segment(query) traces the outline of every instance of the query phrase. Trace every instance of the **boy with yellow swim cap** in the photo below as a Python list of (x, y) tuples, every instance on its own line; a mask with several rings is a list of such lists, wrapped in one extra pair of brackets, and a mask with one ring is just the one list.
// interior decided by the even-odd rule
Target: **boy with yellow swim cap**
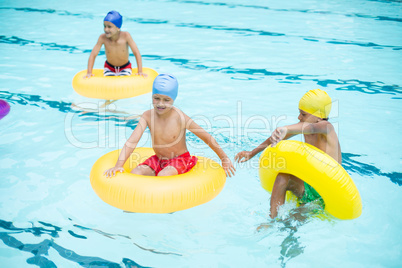
[[(336, 160), (340, 165), (342, 161), (341, 150), (337, 135), (333, 126), (328, 120), (332, 102), (331, 99), (325, 91), (319, 89), (315, 89), (307, 92), (301, 99), (299, 103), (299, 118), (300, 122), (296, 124), (276, 128), (270, 137), (258, 146), (253, 151), (242, 151), (235, 156), (236, 162), (244, 162), (250, 159), (270, 145), (275, 146), (279, 141), (288, 139), (298, 134), (303, 134), (306, 143), (310, 144), (325, 152)], [(310, 202), (321, 198), (319, 194), (309, 185), (291, 174), (279, 173), (275, 181), (272, 192), (270, 204), (270, 217), (275, 219), (279, 206), (285, 203), (286, 191), (290, 191), (298, 197), (302, 203)]]

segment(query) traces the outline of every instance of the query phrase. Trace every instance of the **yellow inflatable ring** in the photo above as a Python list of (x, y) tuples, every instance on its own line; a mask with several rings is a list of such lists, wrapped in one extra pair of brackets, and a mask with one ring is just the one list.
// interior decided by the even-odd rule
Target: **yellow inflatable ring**
[(280, 173), (285, 173), (294, 175), (310, 185), (320, 194), (325, 203), (325, 210), (335, 217), (343, 220), (356, 218), (360, 216), (362, 212), (362, 204), (360, 195), (352, 179), (340, 164), (327, 154), (313, 146), (302, 142), (289, 140), (279, 142), (275, 147), (267, 147), (260, 157), (260, 166), (259, 173), (262, 187), (271, 193), (277, 174)]
[(138, 165), (154, 154), (153, 148), (136, 148), (125, 164), (123, 173), (117, 172), (116, 176), (107, 179), (103, 174), (105, 170), (114, 166), (119, 156), (120, 150), (116, 150), (108, 153), (99, 158), (92, 168), (90, 175), (90, 179), (92, 187), (98, 196), (105, 202), (113, 206), (126, 211), (144, 213), (169, 213), (187, 209), (208, 202), (217, 196), (223, 188), (226, 181), (226, 176), (222, 167), (216, 162), (210, 159), (204, 157), (198, 156), (197, 164), (188, 172), (183, 174), (172, 176), (146, 176), (133, 174), (129, 172)]
[(138, 72), (136, 68), (131, 70), (133, 74), (129, 76), (103, 76), (103, 69), (94, 69), (93, 72), (94, 76), (90, 78), (84, 78), (87, 72), (86, 70), (78, 72), (74, 77), (72, 81), (72, 86), (77, 93), (85, 97), (109, 100), (114, 100), (134, 97), (140, 95), (145, 94), (152, 91), (153, 82), (158, 74), (156, 71), (150, 68), (143, 68), (143, 73), (147, 74), (147, 77), (133, 75)]

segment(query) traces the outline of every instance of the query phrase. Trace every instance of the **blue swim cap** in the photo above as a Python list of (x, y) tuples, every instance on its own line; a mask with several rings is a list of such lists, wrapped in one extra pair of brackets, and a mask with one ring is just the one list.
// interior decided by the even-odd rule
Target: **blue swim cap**
[(122, 22), (122, 16), (118, 13), (120, 12), (114, 11), (110, 11), (106, 16), (104, 19), (104, 21), (108, 21), (114, 24), (117, 28), (121, 28)]
[(177, 80), (175, 76), (171, 74), (159, 74), (155, 79), (153, 83), (153, 89), (152, 94), (159, 94), (168, 96), (174, 100), (176, 99), (178, 92), (178, 84)]

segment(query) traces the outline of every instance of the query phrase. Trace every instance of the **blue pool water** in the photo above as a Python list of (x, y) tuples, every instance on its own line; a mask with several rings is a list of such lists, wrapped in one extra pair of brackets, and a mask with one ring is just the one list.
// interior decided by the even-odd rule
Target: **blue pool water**
[[(402, 202), (402, 151), (400, 119), (402, 115), (402, 5), (400, 1), (335, 0), (267, 1), (225, 0), (141, 1), (11, 1), (5, 0), (0, 3), (2, 23), (0, 30), (0, 98), (10, 102), (11, 112), (0, 123), (0, 267), (400, 267), (402, 263), (402, 216), (398, 207)], [(89, 174), (92, 165), (100, 156), (123, 145), (137, 123), (135, 116), (150, 108), (150, 94), (116, 102), (112, 111), (98, 110), (98, 100), (81, 97), (72, 90), (71, 81), (74, 74), (86, 67), (90, 51), (103, 30), (102, 19), (112, 9), (120, 11), (124, 17), (122, 30), (130, 31), (142, 54), (144, 66), (174, 74), (179, 78), (180, 90), (176, 105), (213, 135), (232, 159), (238, 151), (252, 149), (266, 138), (276, 126), (297, 122), (299, 98), (309, 89), (318, 88), (326, 90), (334, 101), (331, 119), (339, 134), (345, 167), (359, 189), (363, 203), (363, 214), (353, 221), (323, 220), (311, 216), (306, 222), (284, 221), (275, 223), (271, 228), (257, 232), (257, 227), (268, 221), (269, 194), (259, 184), (257, 156), (246, 164), (236, 166), (236, 176), (228, 179), (222, 192), (211, 202), (191, 209), (170, 214), (143, 214), (125, 213), (101, 201), (90, 187)], [(202, 155), (218, 160), (215, 154), (192, 134), (187, 134), (191, 154)], [(285, 220), (295, 205), (290, 203), (283, 207), (280, 216)], [(105, 57), (103, 51), (96, 59), (95, 67), (102, 68)], [(147, 131), (141, 141), (141, 146), (151, 146)], [(72, 103), (92, 110), (85, 113), (71, 107)]]

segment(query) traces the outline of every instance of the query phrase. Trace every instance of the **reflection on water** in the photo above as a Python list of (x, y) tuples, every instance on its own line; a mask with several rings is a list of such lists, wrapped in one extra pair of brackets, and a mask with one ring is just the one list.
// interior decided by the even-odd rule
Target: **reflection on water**
[(402, 186), (402, 173), (398, 172), (383, 172), (378, 168), (376, 166), (361, 162), (360, 162), (354, 159), (361, 156), (361, 155), (354, 154), (350, 153), (342, 153), (342, 157), (343, 161), (342, 165), (348, 172), (352, 172), (357, 173), (363, 176), (368, 176), (372, 177), (375, 175), (388, 177), (392, 182), (400, 186)]
[(75, 113), (80, 118), (84, 121), (101, 121), (114, 122), (116, 126), (124, 126), (133, 129), (137, 126), (138, 122), (138, 115), (130, 115), (117, 111), (113, 111), (113, 113), (104, 110), (102, 111), (98, 109), (87, 109), (81, 108), (70, 102), (47, 100), (38, 95), (34, 95), (18, 93), (13, 93), (6, 91), (0, 91), (0, 99), (8, 100), (6, 101), (11, 104), (27, 105), (39, 107), (43, 109), (49, 109), (47, 108), (55, 109), (63, 113)]
[[(32, 224), (32, 227), (24, 228), (15, 227), (12, 222), (5, 221), (0, 219), (0, 227), (6, 231), (0, 233), (0, 238), (6, 246), (17, 249), (21, 251), (32, 253), (34, 256), (27, 259), (27, 263), (36, 265), (40, 267), (48, 268), (57, 267), (53, 261), (49, 259), (48, 252), (52, 248), (57, 251), (62, 258), (74, 262), (83, 267), (121, 267), (120, 264), (99, 257), (91, 256), (83, 256), (76, 253), (73, 249), (69, 249), (62, 246), (54, 241), (59, 237), (59, 233), (64, 231), (59, 227), (52, 224), (39, 221), (38, 223), (45, 227), (37, 227)], [(22, 233), (28, 233), (40, 238), (43, 235), (48, 235), (52, 237), (52, 239), (45, 239), (41, 242), (33, 244), (24, 243), (13, 236), (15, 234), (20, 234)], [(75, 224), (73, 226), (85, 231), (89, 231), (97, 233), (114, 240), (116, 236), (132, 240), (130, 237), (123, 235), (106, 233), (100, 230), (89, 228)], [(134, 242), (132, 243), (142, 250), (144, 250), (156, 254), (160, 254), (181, 256), (181, 254), (167, 252), (163, 252), (152, 249), (148, 249), (139, 245), (140, 244)], [(128, 268), (139, 267), (137, 268), (145, 267), (128, 258), (123, 258), (122, 263)], [(79, 239), (87, 239), (87, 237), (82, 235), (77, 234), (71, 230), (67, 232), (73, 237)]]
[(285, 267), (289, 261), (304, 253), (304, 249), (308, 246), (299, 241), (300, 236), (298, 236), (298, 229), (302, 226), (317, 218), (331, 222), (335, 220), (331, 215), (327, 214), (318, 202), (314, 202), (288, 210), (290, 206), (283, 206), (279, 209), (277, 218), (261, 224), (257, 228), (256, 232), (266, 233), (265, 239), (271, 236), (280, 234), (285, 236), (280, 245), (280, 255), (278, 259), (280, 263), (281, 267)]

